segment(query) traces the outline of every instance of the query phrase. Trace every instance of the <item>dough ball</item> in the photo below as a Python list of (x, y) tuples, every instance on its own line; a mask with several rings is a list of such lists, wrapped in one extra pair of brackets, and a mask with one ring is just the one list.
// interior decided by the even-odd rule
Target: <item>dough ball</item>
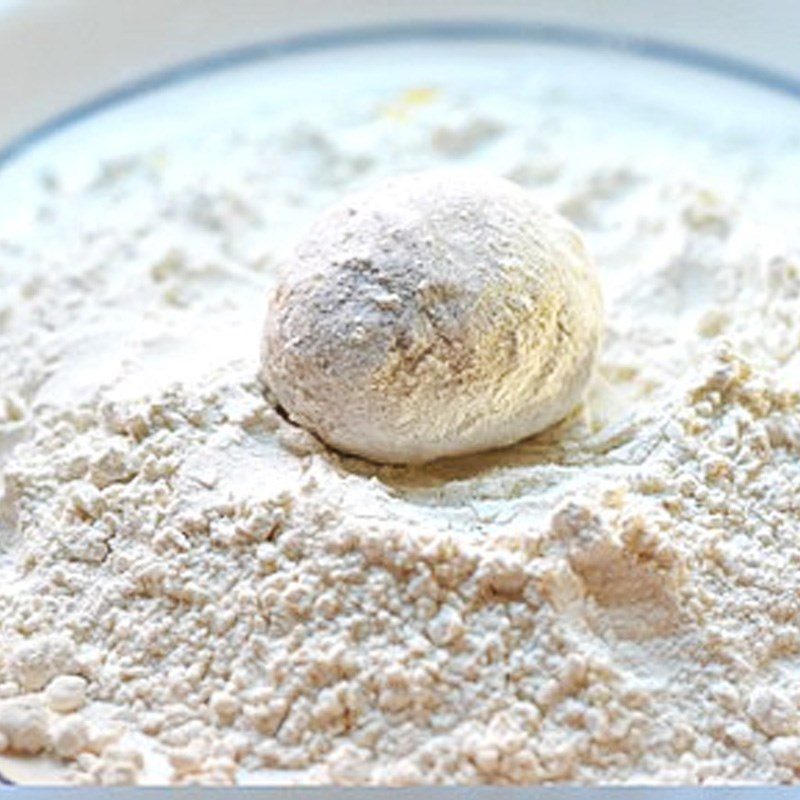
[(603, 304), (595, 268), (578, 231), (566, 220), (540, 205), (530, 193), (509, 181), (478, 171), (436, 170), (393, 178), (349, 197), (320, 215), (297, 246), (270, 298), (263, 342), (261, 380), (292, 419), (335, 448), (379, 462), (413, 463), (505, 446), (543, 430), (569, 413), (579, 401), (592, 370), (601, 335)]

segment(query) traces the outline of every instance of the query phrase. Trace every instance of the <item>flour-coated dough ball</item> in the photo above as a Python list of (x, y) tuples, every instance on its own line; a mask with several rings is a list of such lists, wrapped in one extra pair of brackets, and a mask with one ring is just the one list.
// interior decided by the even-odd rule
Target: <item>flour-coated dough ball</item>
[(508, 445), (548, 427), (568, 414), (578, 403), (592, 371), (601, 336), (602, 304), (597, 274), (580, 234), (568, 221), (539, 204), (532, 194), (511, 182), (477, 170), (436, 170), (393, 178), (348, 197), (319, 216), (295, 249), (270, 297), (263, 342), (261, 379), (290, 417), (334, 448), (380, 462), (414, 463)]

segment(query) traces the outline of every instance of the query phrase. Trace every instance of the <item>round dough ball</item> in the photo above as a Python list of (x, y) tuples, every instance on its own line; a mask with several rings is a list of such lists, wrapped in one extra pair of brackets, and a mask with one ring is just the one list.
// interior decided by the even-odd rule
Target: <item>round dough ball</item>
[(271, 295), (263, 340), (261, 380), (290, 417), (335, 448), (379, 462), (415, 463), (508, 445), (546, 428), (567, 415), (579, 401), (592, 370), (601, 335), (602, 305), (597, 274), (580, 235), (568, 221), (540, 205), (529, 192), (508, 181), (476, 170), (436, 170), (393, 178), (349, 197), (321, 214), (300, 242)]

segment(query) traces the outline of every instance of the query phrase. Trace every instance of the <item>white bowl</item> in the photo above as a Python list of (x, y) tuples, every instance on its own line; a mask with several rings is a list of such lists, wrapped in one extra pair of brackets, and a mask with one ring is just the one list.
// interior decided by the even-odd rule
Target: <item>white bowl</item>
[[(542, 0), (538, 3), (410, 0), (381, 2), (301, 0), (255, 3), (244, 0), (119, 0), (68, 0), (58, 3), (0, 1), (0, 167), (35, 158), (35, 143), (69, 143), (71, 136), (92, 130), (92, 113), (108, 109), (122, 132), (138, 137), (185, 119), (172, 108), (168, 114), (153, 113), (158, 103), (166, 110), (175, 92), (203, 90), (203, 80), (225, 66), (240, 65), (243, 70), (228, 72), (235, 82), (275, 63), (274, 55), (299, 54), (311, 65), (317, 51), (329, 62), (357, 41), (376, 48), (415, 38), (435, 42), (439, 38), (467, 49), (479, 39), (484, 64), (490, 63), (490, 48), (501, 43), (551, 43), (553, 53), (579, 49), (584, 53), (572, 66), (571, 81), (587, 59), (586, 51), (605, 53), (603, 69), (587, 71), (586, 82), (647, 80), (648, 76), (672, 75), (676, 82), (651, 83), (664, 102), (690, 104), (697, 113), (703, 112), (707, 96), (716, 98), (708, 114), (725, 114), (755, 128), (780, 124), (787, 106), (797, 120), (800, 109), (800, 62), (795, 33), (800, 27), (800, 2), (776, 0), (759, 4), (737, 0), (680, 0), (654, 4), (633, 0)], [(13, 168), (0, 181), (0, 215), (20, 198), (9, 189)], [(81, 140), (89, 158), (98, 156), (101, 140)], [(359, 64), (342, 57), (336, 66), (354, 76)], [(410, 81), (421, 65), (408, 64)], [(65, 123), (89, 120), (78, 129)], [(35, 776), (13, 775), (22, 780), (36, 780)], [(124, 125), (134, 114), (138, 125)]]

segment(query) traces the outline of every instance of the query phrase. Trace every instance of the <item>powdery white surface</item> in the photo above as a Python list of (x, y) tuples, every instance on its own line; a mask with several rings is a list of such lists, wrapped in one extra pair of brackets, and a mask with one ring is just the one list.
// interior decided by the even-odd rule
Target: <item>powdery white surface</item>
[[(100, 165), (87, 182), (47, 173), (35, 211), (9, 225), (0, 245), (0, 449), (4, 558), (0, 583), (0, 746), (56, 764), (76, 783), (291, 781), (358, 783), (698, 782), (794, 780), (800, 765), (798, 488), (800, 484), (798, 395), (800, 263), (789, 223), (796, 210), (771, 199), (791, 167), (791, 148), (764, 151), (746, 142), (706, 147), (693, 125), (657, 118), (649, 128), (633, 107), (629, 137), (616, 114), (554, 94), (526, 106), (481, 94), (416, 86), (400, 97), (365, 102), (344, 121), (330, 106), (275, 119), (262, 133), (210, 133), (190, 148), (153, 149)], [(418, 468), (381, 467), (333, 453), (274, 413), (255, 382), (264, 299), (280, 249), (338, 194), (389, 172), (444, 163), (483, 163), (531, 188), (581, 226), (600, 266), (608, 318), (598, 374), (585, 407), (553, 431), (507, 450)]]
[(535, 434), (568, 416), (581, 399), (594, 367), (602, 329), (602, 303), (596, 269), (579, 232), (562, 217), (538, 203), (533, 193), (484, 170), (437, 169), (396, 176), (344, 198), (314, 221), (282, 266), (268, 303), (260, 373), (264, 385), (292, 420), (343, 452), (386, 463), (418, 463), (506, 446)]

